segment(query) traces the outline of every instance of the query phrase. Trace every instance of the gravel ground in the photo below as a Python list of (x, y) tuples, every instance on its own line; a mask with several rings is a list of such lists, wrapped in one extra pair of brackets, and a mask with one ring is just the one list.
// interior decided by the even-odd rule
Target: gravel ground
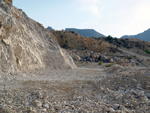
[(115, 65), (111, 67), (107, 68), (104, 67), (104, 63), (102, 66), (99, 66), (95, 63), (91, 64), (84, 64), (80, 67), (76, 69), (70, 70), (59, 70), (28, 72), (21, 74), (17, 73), (13, 75), (5, 75), (1, 74), (0, 79), (1, 77), (0, 88), (0, 113), (149, 113), (150, 111), (150, 85), (149, 87), (150, 69), (148, 68), (126, 68)]

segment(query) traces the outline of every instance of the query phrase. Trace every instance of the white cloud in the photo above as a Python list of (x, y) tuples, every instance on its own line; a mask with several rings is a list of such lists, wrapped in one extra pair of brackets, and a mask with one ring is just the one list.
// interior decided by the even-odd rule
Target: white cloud
[[(121, 24), (125, 27), (121, 30), (123, 30), (127, 33), (125, 34), (132, 35), (133, 35), (143, 32), (143, 31), (148, 29), (149, 27), (150, 29), (150, 14), (149, 16), (150, 6), (149, 8), (150, 1), (146, 1), (146, 0), (143, 2), (144, 1), (138, 2), (139, 3), (135, 4), (134, 9), (126, 11), (128, 12), (128, 14), (124, 14), (124, 18), (126, 18), (121, 21), (125, 22)], [(124, 23), (126, 22), (126, 26)], [(126, 21), (127, 19), (129, 21)], [(122, 16), (123, 18), (123, 15)]]
[(85, 10), (83, 11), (89, 12), (97, 18), (100, 18), (101, 16), (99, 8), (100, 9), (98, 6), (100, 1), (100, 0), (80, 0), (80, 2), (81, 2), (83, 7), (85, 7), (83, 9)]
[[(94, 18), (88, 21), (84, 21), (82, 25), (86, 28), (86, 27), (90, 27), (93, 28), (106, 35), (110, 35), (118, 37), (120, 37), (124, 35), (134, 35), (144, 31), (150, 28), (150, 17), (149, 13), (150, 9), (150, 0), (124, 0), (126, 1), (118, 0), (108, 0), (104, 1), (100, 0), (80, 0), (81, 5), (82, 7), (82, 11), (84, 11), (87, 15), (87, 13), (92, 14)], [(93, 25), (92, 20), (93, 19), (98, 21), (98, 23), (94, 24)], [(108, 1), (110, 1), (109, 3), (108, 5)]]
[(99, 18), (101, 17), (98, 7), (93, 5), (94, 6), (90, 6), (88, 10), (96, 17)]
[(106, 7), (102, 7), (99, 9), (103, 9), (101, 10), (106, 9)]
[(88, 4), (96, 4), (100, 2), (100, 0), (81, 0), (81, 2)]
[(97, 24), (99, 22), (95, 20), (93, 21), (83, 23), (83, 25), (90, 25)]

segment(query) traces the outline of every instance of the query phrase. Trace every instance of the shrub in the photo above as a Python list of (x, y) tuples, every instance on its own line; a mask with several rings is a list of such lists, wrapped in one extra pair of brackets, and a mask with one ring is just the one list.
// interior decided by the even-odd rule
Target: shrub
[(111, 39), (112, 41), (113, 37), (109, 35), (109, 36), (106, 37), (106, 40), (110, 41)]
[(71, 31), (73, 35), (75, 32), (75, 31)]
[(116, 42), (117, 43), (120, 45), (121, 45), (121, 41), (120, 43), (117, 39)]
[(128, 46), (125, 48), (130, 49), (130, 47)]
[(133, 58), (130, 56), (126, 58), (129, 59), (129, 60)]
[(122, 42), (125, 43), (125, 39), (121, 39)]
[(116, 64), (117, 63), (113, 63), (105, 65), (105, 67), (109, 67)]
[(98, 65), (102, 65), (102, 62), (99, 62)]
[(150, 51), (146, 50), (143, 51), (147, 53), (150, 54)]
[(116, 47), (118, 48), (119, 46), (117, 43)]

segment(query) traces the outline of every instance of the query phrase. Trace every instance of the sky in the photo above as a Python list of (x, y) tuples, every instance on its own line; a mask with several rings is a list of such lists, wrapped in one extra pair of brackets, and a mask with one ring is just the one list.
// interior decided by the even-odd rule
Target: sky
[(67, 28), (89, 29), (94, 29), (99, 32), (105, 35), (106, 36), (111, 35), (111, 36), (119, 38), (124, 35), (134, 35), (142, 32), (150, 28), (150, 0), (13, 0), (13, 5), (20, 9), (21, 9), (31, 18), (42, 24), (46, 28), (49, 26), (56, 30), (61, 30)]

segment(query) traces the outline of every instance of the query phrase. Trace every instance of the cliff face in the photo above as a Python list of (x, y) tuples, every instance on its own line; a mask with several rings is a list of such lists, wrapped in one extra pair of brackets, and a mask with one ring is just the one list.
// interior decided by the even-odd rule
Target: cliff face
[(11, 0), (3, 0), (3, 1), (0, 5), (0, 71), (9, 73), (10, 72), (39, 69), (61, 69), (72, 68), (76, 67), (73, 61), (69, 55), (63, 50), (62, 50), (56, 42), (51, 38), (52, 34), (41, 25), (40, 23), (36, 22), (28, 17), (22, 10), (19, 10), (13, 6), (8, 5), (9, 3), (13, 4)]
[(2, 3), (2, 1), (6, 4), (8, 5), (12, 5), (12, 2), (14, 1), (10, 0), (0, 0), (0, 3)]

